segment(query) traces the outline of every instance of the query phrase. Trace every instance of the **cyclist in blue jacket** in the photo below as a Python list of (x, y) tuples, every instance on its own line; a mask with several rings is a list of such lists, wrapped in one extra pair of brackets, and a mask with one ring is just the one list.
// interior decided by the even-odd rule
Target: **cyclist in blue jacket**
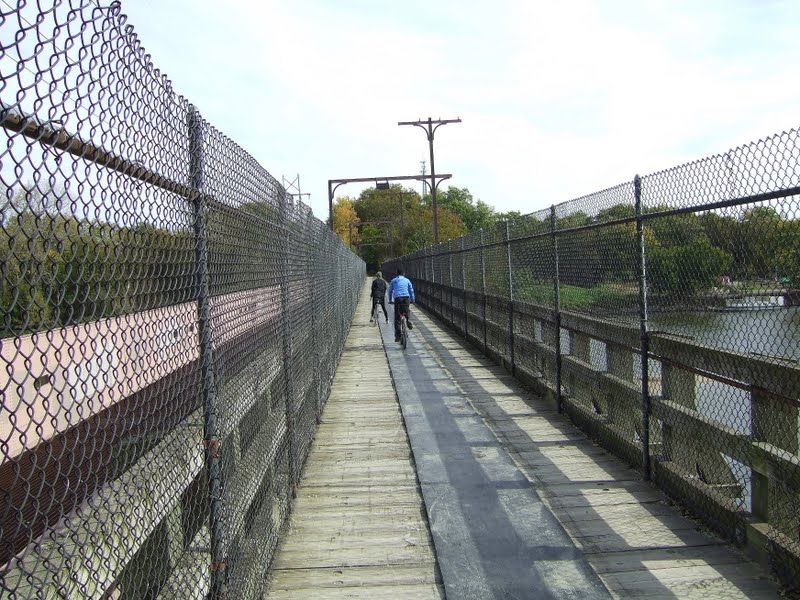
[(400, 342), (400, 316), (403, 311), (406, 315), (407, 325), (409, 330), (413, 329), (410, 319), (410, 304), (415, 302), (415, 297), (413, 287), (411, 281), (403, 276), (403, 269), (398, 269), (396, 277), (392, 279), (389, 285), (389, 302), (394, 304), (394, 318), (395, 342)]

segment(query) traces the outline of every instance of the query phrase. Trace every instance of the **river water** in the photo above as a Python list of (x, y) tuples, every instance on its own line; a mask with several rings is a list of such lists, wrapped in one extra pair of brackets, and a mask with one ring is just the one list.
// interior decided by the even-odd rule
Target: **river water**
[(684, 335), (704, 344), (745, 353), (751, 353), (778, 358), (800, 360), (800, 307), (789, 307), (761, 310), (731, 310), (715, 312), (682, 313), (676, 314), (656, 314), (651, 318), (650, 331), (661, 331)]
[[(784, 308), (656, 315), (651, 321), (651, 331), (662, 331), (686, 336), (702, 344), (771, 359), (787, 359), (800, 361), (800, 307)], [(752, 433), (751, 401), (750, 394), (745, 390), (703, 377), (695, 376), (697, 409), (702, 413), (745, 434)], [(726, 461), (743, 487), (743, 493), (739, 500), (744, 510), (750, 510), (750, 472), (748, 467), (726, 456)]]
[[(800, 361), (800, 307), (766, 309), (711, 311), (676, 313), (655, 313), (650, 316), (649, 331), (680, 335), (705, 346), (729, 350), (762, 358)], [(699, 412), (716, 421), (747, 435), (752, 433), (751, 398), (746, 390), (698, 375), (694, 377), (696, 407)], [(725, 460), (743, 487), (743, 492), (738, 501), (744, 510), (750, 510), (750, 471), (748, 467), (726, 456)], [(605, 345), (596, 339), (591, 341), (591, 362), (597, 369), (605, 370), (607, 360)], [(651, 395), (661, 395), (662, 364), (655, 360), (650, 362)], [(637, 356), (634, 362), (635, 373), (641, 369)], [(630, 325), (635, 327), (639, 322), (631, 320)], [(569, 352), (568, 346), (561, 351)]]
[[(779, 359), (800, 360), (800, 307), (791, 307), (763, 310), (746, 310), (656, 315), (651, 321), (650, 330), (682, 335), (704, 345), (726, 349), (768, 359)], [(697, 406), (700, 412), (744, 433), (751, 433), (751, 410), (749, 394), (744, 390), (697, 375)]]
[[(654, 313), (650, 315), (649, 331), (679, 335), (704, 346), (728, 350), (766, 360), (780, 362), (795, 361), (800, 368), (800, 307), (778, 307), (770, 308), (688, 312), (680, 313)], [(745, 435), (752, 435), (751, 397), (747, 390), (695, 374), (694, 379), (696, 409), (704, 415)], [(751, 510), (751, 473), (749, 467), (723, 454), (729, 467), (742, 486), (742, 493), (736, 500), (740, 508), (747, 511)], [(604, 342), (593, 339), (590, 344), (590, 361), (597, 370), (606, 370), (608, 359)], [(662, 395), (662, 364), (656, 360), (651, 360), (649, 365), (650, 393), (654, 396)], [(571, 353), (568, 332), (562, 329), (562, 352)], [(638, 321), (633, 318), (619, 319), (633, 327), (638, 327)], [(634, 373), (641, 371), (637, 355), (633, 362)], [(714, 452), (709, 436), (708, 452)]]

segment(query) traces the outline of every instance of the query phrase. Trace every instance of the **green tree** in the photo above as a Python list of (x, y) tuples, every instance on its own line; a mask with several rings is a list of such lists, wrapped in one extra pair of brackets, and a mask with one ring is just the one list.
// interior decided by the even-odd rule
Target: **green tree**
[(368, 225), (381, 233), (382, 244), (367, 256), (362, 254), (362, 258), (371, 265), (378, 264), (393, 256), (405, 254), (416, 248), (420, 237), (427, 239), (417, 228), (425, 226), (423, 216), (425, 209), (417, 193), (395, 184), (386, 190), (365, 189), (353, 203), (359, 221), (366, 223), (361, 228), (362, 240), (364, 235), (364, 228)]
[[(480, 200), (476, 202), (468, 189), (449, 186), (446, 191), (437, 195), (437, 203), (439, 208), (445, 208), (460, 218), (466, 228), (467, 232), (475, 231), (493, 226), (499, 218), (492, 207)], [(425, 198), (429, 203), (429, 196)]]
[(746, 250), (743, 245), (741, 237), (742, 229), (740, 221), (734, 217), (714, 212), (709, 212), (699, 217), (710, 243), (729, 254), (732, 258), (732, 264), (730, 272), (724, 274), (736, 279), (744, 278), (747, 271)]
[[(584, 226), (592, 223), (592, 219), (585, 211), (577, 211), (557, 218), (556, 223), (556, 229), (560, 232), (558, 236), (559, 262), (559, 269), (560, 281), (565, 284), (586, 287), (591, 287), (599, 283), (601, 278), (598, 248), (593, 242), (595, 235), (591, 231), (565, 232), (563, 230)], [(548, 222), (548, 231), (551, 226)]]
[[(410, 235), (406, 248), (409, 253), (433, 244), (433, 210), (426, 207), (412, 215)], [(459, 216), (455, 214), (448, 209), (440, 207), (438, 211), (439, 241), (443, 242), (463, 236), (467, 231)]]
[(360, 238), (359, 254), (371, 270), (376, 270), (382, 262), (383, 258), (386, 254), (386, 245), (388, 241), (383, 231), (374, 225), (368, 224), (361, 227)]
[(756, 206), (744, 211), (741, 223), (741, 241), (745, 257), (746, 271), (745, 277), (765, 279), (778, 277), (779, 264), (778, 259), (781, 241), (780, 236), (783, 219), (776, 210), (768, 206)]
[(800, 287), (800, 220), (796, 219), (782, 221), (778, 230), (778, 241), (775, 259), (775, 263), (778, 271), (779, 277), (785, 281), (788, 279), (792, 287), (796, 288)]
[[(592, 230), (592, 240), (589, 245), (597, 252), (597, 264), (599, 280), (605, 282), (629, 283), (635, 280), (638, 262), (639, 246), (637, 242), (636, 227), (635, 222), (631, 222), (616, 224)], [(596, 220), (601, 223), (608, 223), (624, 219), (629, 219), (635, 216), (635, 207), (629, 204), (623, 203), (599, 211)]]
[(0, 283), (0, 316), (2, 316), (2, 337), (21, 334), (34, 330), (50, 328), (57, 324), (54, 320), (53, 307), (48, 298), (53, 287), (55, 264), (58, 260), (57, 254), (45, 247), (36, 225), (37, 217), (29, 214), (4, 215), (4, 222), (0, 230), (0, 263), (2, 270), (2, 279)]
[(523, 218), (522, 212), (518, 211), (509, 211), (505, 212), (496, 213), (497, 221), (511, 221), (509, 222), (517, 221)]
[[(723, 275), (729, 274), (734, 264), (733, 256), (723, 248), (713, 244), (708, 232), (709, 222), (695, 212), (654, 218), (648, 220), (645, 228), (647, 271), (648, 284), (653, 292), (660, 297), (660, 301), (675, 304), (688, 303), (699, 291), (713, 287)], [(668, 209), (666, 207), (654, 207), (656, 211)]]
[(196, 265), (194, 233), (184, 229), (173, 232), (142, 223), (134, 228), (127, 228), (119, 231), (119, 248), (123, 250), (125, 258), (120, 271), (126, 273), (125, 307), (121, 307), (122, 312), (149, 309), (187, 301), (196, 297), (195, 282)]
[[(43, 204), (27, 203), (23, 205), (7, 204), (0, 230), (0, 322), (2, 337), (74, 324), (185, 301), (191, 296), (194, 286), (194, 239), (188, 230), (168, 231), (143, 224), (133, 228), (62, 214), (55, 210), (41, 210)], [(17, 211), (27, 206), (34, 209)]]
[(8, 223), (20, 215), (31, 214), (37, 216), (55, 216), (60, 214), (59, 207), (64, 204), (63, 200), (65, 196), (64, 190), (56, 190), (47, 185), (40, 187), (32, 182), (28, 182), (19, 186), (16, 191), (12, 188), (6, 187), (4, 196), (0, 200), (0, 224)]
[(647, 256), (648, 282), (652, 290), (671, 303), (687, 303), (698, 291), (712, 287), (716, 282), (720, 275), (729, 271), (732, 265), (732, 257), (723, 250), (710, 244), (707, 240), (700, 240), (688, 245), (665, 246), (657, 242), (651, 246)]

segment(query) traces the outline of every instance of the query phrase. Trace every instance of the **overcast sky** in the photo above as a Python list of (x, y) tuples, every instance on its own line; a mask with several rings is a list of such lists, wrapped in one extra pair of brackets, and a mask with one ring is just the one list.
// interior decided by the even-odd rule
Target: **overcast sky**
[[(454, 174), (449, 184), (465, 188), (498, 210), (529, 212), (650, 173), (798, 126), (800, 99), (800, 2), (793, 0), (592, 0), (565, 2), (525, 0), (291, 0), (123, 0), (122, 7), (156, 66), (173, 81), (175, 90), (195, 104), (207, 120), (249, 152), (278, 179), (300, 175), (301, 187), (318, 218), (327, 218), (327, 179), (416, 174), (429, 152), (423, 130), (397, 126), (397, 121), (460, 117), (464, 122), (440, 127), (435, 140), (436, 171)], [(356, 196), (361, 188), (351, 183), (336, 193)]]

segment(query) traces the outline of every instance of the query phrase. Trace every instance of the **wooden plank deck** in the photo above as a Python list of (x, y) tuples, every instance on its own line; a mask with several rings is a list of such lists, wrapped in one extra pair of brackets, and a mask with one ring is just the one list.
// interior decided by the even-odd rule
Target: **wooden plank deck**
[(448, 400), (454, 408), (460, 402), (470, 404), (481, 416), (567, 532), (614, 597), (685, 598), (779, 598), (779, 588), (764, 571), (738, 551), (707, 532), (696, 522), (681, 515), (678, 509), (668, 503), (660, 491), (641, 481), (639, 473), (627, 467), (580, 432), (565, 416), (559, 415), (535, 396), (527, 392), (508, 374), (418, 308), (415, 312), (415, 339), (425, 360), (442, 367), (461, 391), (458, 395), (449, 394)]
[(322, 419), (306, 464), (289, 523), (274, 560), (266, 599), (306, 598), (440, 599), (444, 596), (409, 446), (378, 328), (368, 324), (369, 288), (365, 286)]
[[(416, 309), (414, 335), (420, 362), (444, 370), (436, 384), (458, 389), (446, 393), (446, 402), (454, 414), (477, 412), (581, 552), (614, 598), (780, 598), (778, 587), (763, 570), (670, 505), (661, 492), (640, 480), (639, 472), (629, 469), (530, 393), (521, 388), (512, 377), (425, 314)], [(444, 591), (404, 425), (377, 328), (368, 325), (365, 289), (300, 485), (289, 524), (273, 564), (267, 598), (404, 598), (443, 599)]]

